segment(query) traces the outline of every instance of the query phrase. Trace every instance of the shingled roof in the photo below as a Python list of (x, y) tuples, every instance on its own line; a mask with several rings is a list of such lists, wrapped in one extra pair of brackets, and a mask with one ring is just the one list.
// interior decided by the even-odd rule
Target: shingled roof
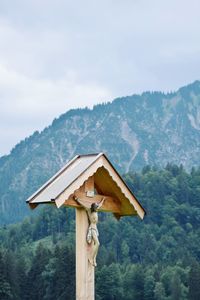
[[(137, 215), (143, 220), (145, 213), (144, 209), (113, 166), (103, 152), (98, 154), (78, 155), (71, 160), (58, 172), (37, 191), (32, 196), (27, 199), (27, 201), (32, 208), (35, 208), (38, 204), (55, 203), (57, 207), (61, 207), (62, 205), (71, 206), (78, 206), (73, 202), (72, 197), (91, 176), (93, 176), (96, 192), (113, 198), (117, 205), (118, 209), (110, 209), (114, 213), (119, 217), (127, 215)], [(107, 205), (103, 206), (101, 210), (109, 211), (109, 203)]]

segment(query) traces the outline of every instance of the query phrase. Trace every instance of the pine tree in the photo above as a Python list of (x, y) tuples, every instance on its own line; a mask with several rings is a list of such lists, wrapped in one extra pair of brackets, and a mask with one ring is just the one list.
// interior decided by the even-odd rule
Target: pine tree
[(9, 284), (10, 285), (12, 294), (15, 296), (15, 300), (21, 300), (21, 298), (19, 296), (20, 290), (18, 282), (18, 275), (16, 267), (16, 264), (17, 260), (13, 253), (10, 251), (6, 251), (5, 256), (4, 254), (5, 265), (6, 277)]
[(29, 272), (27, 277), (28, 285), (28, 292), (26, 296), (26, 299), (32, 299), (43, 300), (44, 298), (45, 292), (44, 281), (42, 275), (42, 274), (45, 269), (46, 265), (47, 265), (50, 258), (50, 251), (44, 248), (44, 246), (40, 243), (36, 249), (36, 253), (33, 259), (31, 268)]
[(182, 300), (182, 290), (180, 278), (178, 274), (176, 272), (172, 278), (171, 287), (171, 300)]
[(65, 245), (55, 246), (54, 254), (46, 266), (42, 274), (44, 285), (45, 294), (44, 297), (45, 300), (53, 300), (55, 299), (64, 300), (66, 299), (71, 300), (75, 299), (75, 255), (73, 250)]
[(124, 276), (124, 288), (125, 298), (128, 300), (143, 300), (144, 298), (144, 271), (142, 266), (140, 265), (132, 265), (126, 272)]
[(58, 247), (58, 251), (56, 254), (57, 259), (55, 273), (55, 279), (56, 283), (55, 288), (55, 293), (56, 299), (63, 300), (67, 299), (71, 300), (75, 299), (75, 255), (71, 248), (69, 248), (65, 245), (60, 248), (60, 250)]
[(194, 261), (191, 266), (191, 268), (189, 274), (189, 300), (199, 300), (200, 298), (200, 266), (198, 262), (196, 261)]
[(148, 274), (145, 276), (144, 287), (144, 300), (154, 300), (154, 295), (155, 281), (154, 277), (150, 274)]
[(18, 280), (17, 282), (19, 290), (19, 299), (22, 300), (26, 299), (27, 281), (26, 266), (25, 261), (22, 255), (20, 254), (19, 253), (17, 257), (16, 270)]
[(156, 300), (166, 300), (166, 296), (164, 287), (162, 283), (161, 282), (157, 282), (155, 286), (154, 292), (154, 296)]
[(6, 268), (4, 258), (2, 253), (0, 251), (0, 299), (3, 300), (9, 300), (13, 299), (13, 297), (10, 284), (9, 283), (7, 278), (6, 277)]
[(96, 296), (97, 299), (106, 300), (118, 300), (123, 299), (122, 282), (122, 278), (119, 266), (118, 264), (112, 263), (111, 265), (107, 266), (103, 266), (98, 272), (96, 278), (97, 279), (96, 290), (97, 295)]

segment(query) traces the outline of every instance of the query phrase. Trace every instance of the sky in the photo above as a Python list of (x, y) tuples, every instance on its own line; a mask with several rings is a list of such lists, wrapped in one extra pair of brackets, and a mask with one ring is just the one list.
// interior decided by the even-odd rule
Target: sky
[(0, 156), (8, 154), (17, 143), (37, 130), (41, 131), (45, 127), (51, 124), (54, 119), (71, 108), (90, 107), (98, 103), (110, 101), (117, 97), (141, 93), (145, 91), (158, 91), (169, 92), (200, 79), (200, 0), (170, 0), (166, 1), (158, 0), (70, 0), (0, 0)]

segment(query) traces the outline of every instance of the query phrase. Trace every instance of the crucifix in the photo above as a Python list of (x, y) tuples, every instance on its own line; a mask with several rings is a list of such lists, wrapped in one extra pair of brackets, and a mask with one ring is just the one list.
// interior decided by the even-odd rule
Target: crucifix
[(89, 262), (95, 267), (97, 266), (96, 259), (98, 251), (99, 245), (100, 245), (99, 240), (98, 238), (99, 234), (97, 227), (98, 219), (98, 214), (97, 212), (101, 207), (105, 199), (105, 197), (104, 196), (100, 202), (92, 203), (90, 207), (86, 206), (87, 205), (78, 198), (75, 195), (74, 199), (86, 210), (88, 218), (89, 224), (88, 230), (87, 231), (87, 235), (86, 239), (88, 244), (91, 245), (91, 249), (90, 254), (88, 258)]
[(74, 207), (76, 210), (76, 300), (94, 300), (95, 294), (94, 277), (97, 264), (96, 260), (100, 243), (99, 242), (99, 235), (97, 226), (98, 220), (98, 211), (111, 212), (118, 220), (124, 216), (139, 216), (142, 220), (145, 215), (145, 210), (131, 191), (103, 152), (98, 154), (77, 155), (70, 161), (26, 201), (33, 210), (38, 204), (54, 204), (58, 208), (62, 206)]

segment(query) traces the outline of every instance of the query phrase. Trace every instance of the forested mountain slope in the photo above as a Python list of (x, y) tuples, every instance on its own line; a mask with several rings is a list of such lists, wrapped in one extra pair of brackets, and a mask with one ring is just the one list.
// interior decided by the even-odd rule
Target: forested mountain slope
[[(168, 164), (166, 168), (161, 170), (149, 167), (145, 167), (141, 173), (131, 173), (126, 175), (125, 179), (130, 188), (134, 190), (138, 198), (147, 210), (147, 215), (143, 221), (135, 217), (125, 217), (118, 221), (110, 214), (99, 213), (99, 221), (98, 225), (101, 245), (98, 256), (96, 274), (96, 300), (139, 300), (195, 300), (200, 299), (200, 226), (200, 169), (193, 169), (189, 174), (181, 167)], [(5, 226), (0, 229), (0, 299), (30, 300), (39, 299), (37, 300), (49, 299), (70, 300), (75, 299), (75, 286), (74, 219), (74, 209), (57, 209), (53, 206), (47, 207), (38, 216), (26, 218), (21, 224)]]
[(45, 129), (41, 133), (37, 132), (17, 145), (8, 156), (0, 158), (0, 224), (12, 222), (22, 219), (28, 212), (24, 200), (55, 172), (77, 153), (82, 154), (86, 153), (105, 152), (111, 161), (122, 174), (132, 170), (137, 170), (148, 164), (153, 165), (164, 166), (169, 162), (184, 165), (187, 169), (199, 165), (200, 147), (200, 82), (196, 81), (192, 84), (180, 89), (176, 92), (165, 94), (158, 92), (147, 92), (140, 95), (135, 95), (114, 100), (112, 103), (98, 105), (91, 109), (78, 109), (69, 111), (53, 121), (52, 125)]

